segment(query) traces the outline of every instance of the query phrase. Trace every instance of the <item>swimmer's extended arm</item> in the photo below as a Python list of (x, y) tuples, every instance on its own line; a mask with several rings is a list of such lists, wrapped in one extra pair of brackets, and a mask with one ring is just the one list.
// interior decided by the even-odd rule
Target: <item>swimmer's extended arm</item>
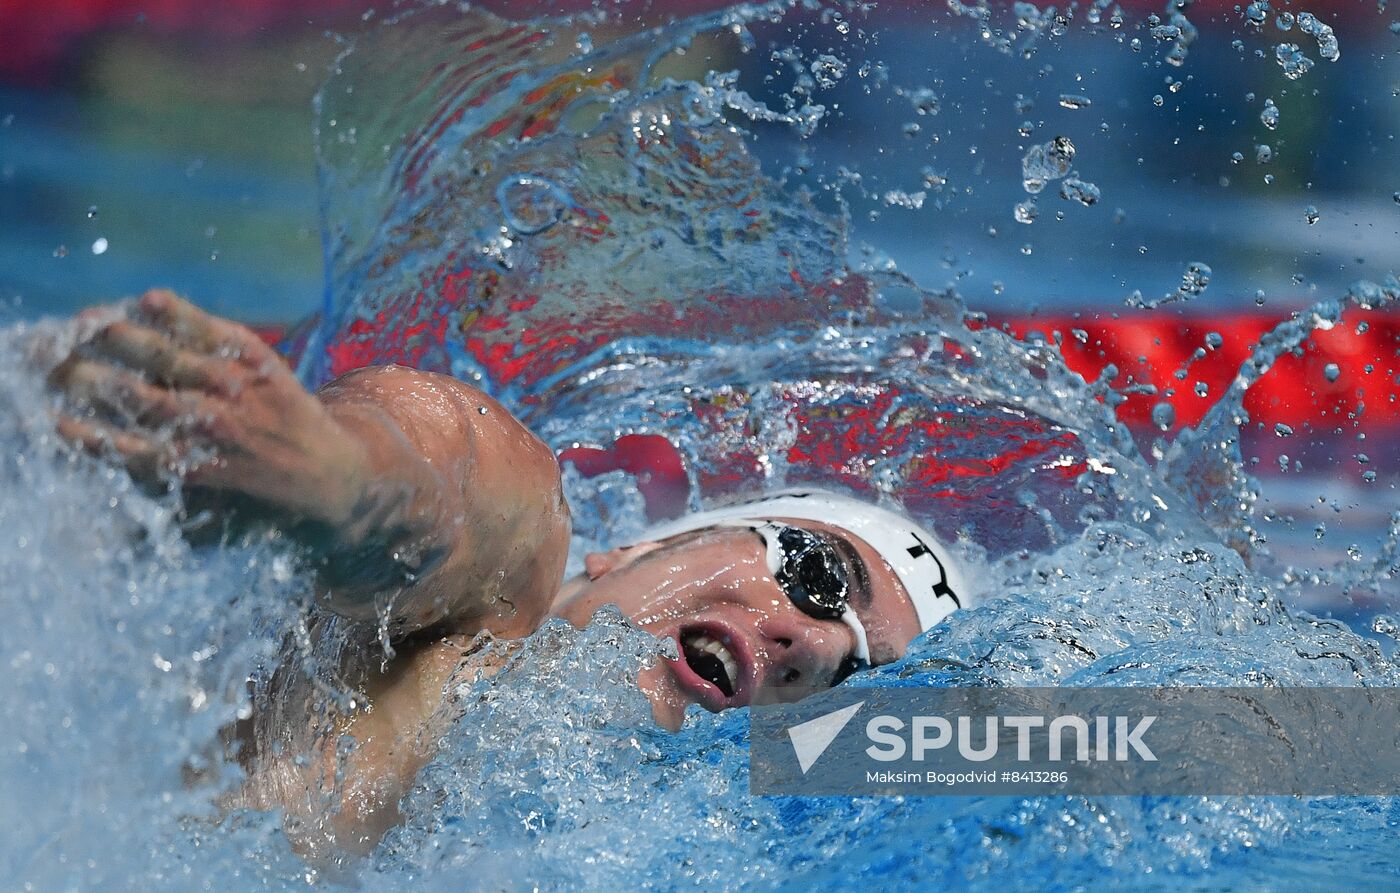
[(512, 634), (534, 628), (559, 583), (567, 550), (569, 522), (553, 454), (493, 400), (453, 378), (399, 367), (380, 367), (351, 373), (310, 395), (274, 351), (243, 326), (206, 314), (167, 291), (143, 295), (134, 317), (109, 323), (54, 371), (54, 380), (73, 400), (97, 413), (60, 417), (59, 432), (96, 452), (117, 455), (140, 475), (180, 465), (186, 487), (246, 499), (314, 550), (329, 607), (352, 618), (369, 620), (385, 606), (393, 635), (440, 624)]

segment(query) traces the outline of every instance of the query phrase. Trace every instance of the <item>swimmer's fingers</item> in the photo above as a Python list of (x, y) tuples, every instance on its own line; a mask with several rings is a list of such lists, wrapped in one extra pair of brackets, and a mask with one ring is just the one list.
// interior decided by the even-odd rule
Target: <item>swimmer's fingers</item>
[(158, 381), (177, 388), (193, 388), (228, 395), (235, 393), (243, 383), (246, 373), (242, 366), (233, 360), (211, 357), (182, 348), (168, 334), (125, 320), (118, 320), (100, 330), (90, 343), (92, 349), (134, 370), (146, 373)]
[(116, 456), (136, 477), (152, 479), (172, 466), (173, 457), (168, 448), (149, 436), (131, 433), (98, 421), (62, 414), (57, 419), (56, 428), (59, 435), (92, 455), (106, 458)]
[(200, 395), (175, 391), (151, 384), (135, 372), (100, 362), (71, 356), (54, 371), (52, 381), (76, 404), (106, 411), (124, 420), (148, 426), (178, 423), (203, 427), (216, 415), (210, 402)]
[(247, 327), (208, 314), (168, 290), (152, 290), (145, 293), (138, 302), (139, 312), (157, 329), (167, 332), (179, 345), (208, 354), (240, 360), (256, 369), (264, 369), (268, 363), (281, 364), (280, 358), (266, 343)]

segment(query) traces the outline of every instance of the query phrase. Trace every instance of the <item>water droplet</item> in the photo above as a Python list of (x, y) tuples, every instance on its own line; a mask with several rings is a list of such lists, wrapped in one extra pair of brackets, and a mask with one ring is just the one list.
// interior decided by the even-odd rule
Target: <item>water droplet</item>
[(1328, 382), (1336, 382), (1340, 376), (1340, 369), (1337, 363), (1329, 363), (1324, 366), (1323, 372), (1324, 376)]
[(1152, 422), (1159, 430), (1164, 432), (1170, 429), (1175, 421), (1175, 410), (1171, 403), (1163, 401), (1158, 403), (1153, 406), (1151, 413)]
[(908, 97), (916, 113), (921, 116), (933, 116), (938, 114), (941, 108), (939, 97), (930, 88), (919, 88), (910, 92)]
[(1098, 202), (1101, 194), (1099, 188), (1094, 184), (1072, 176), (1065, 179), (1060, 185), (1060, 194), (1063, 199), (1076, 201), (1087, 207), (1092, 206)]
[(91, 250), (94, 255), (102, 255), (108, 250), (109, 244), (108, 240), (104, 237), (99, 237), (92, 243)]
[(1378, 614), (1372, 619), (1371, 626), (1371, 630), (1378, 634), (1383, 635), (1400, 642), (1400, 626), (1394, 618), (1386, 614)]
[(1285, 77), (1291, 80), (1296, 80), (1307, 74), (1315, 64), (1313, 60), (1301, 52), (1297, 44), (1287, 43), (1279, 43), (1276, 48), (1275, 54), (1276, 60), (1283, 70)]
[(1316, 39), (1320, 56), (1325, 60), (1331, 62), (1336, 62), (1340, 56), (1339, 45), (1333, 29), (1308, 12), (1300, 12), (1296, 18), (1301, 31), (1310, 35)]
[(1075, 155), (1075, 147), (1068, 137), (1058, 136), (1051, 141), (1033, 146), (1027, 151), (1022, 160), (1023, 180), (1023, 187), (1029, 194), (1037, 194), (1043, 190), (1047, 182), (1059, 179), (1069, 172)]
[(1211, 279), (1212, 271), (1208, 264), (1201, 262), (1193, 262), (1188, 265), (1187, 270), (1183, 273), (1182, 282), (1178, 289), (1178, 293), (1183, 297), (1194, 297), (1204, 293)]
[(819, 86), (825, 89), (833, 88), (845, 74), (847, 66), (845, 62), (833, 56), (826, 54), (821, 54), (810, 64), (810, 69)]
[(1320, 214), (1314, 206), (1310, 205), (1305, 208), (1305, 216), (1306, 222), (1310, 225), (1316, 224), (1320, 218)]
[(1272, 98), (1267, 98), (1265, 102), (1264, 106), (1260, 114), (1260, 119), (1264, 126), (1271, 130), (1277, 129), (1280, 117), (1279, 110)]

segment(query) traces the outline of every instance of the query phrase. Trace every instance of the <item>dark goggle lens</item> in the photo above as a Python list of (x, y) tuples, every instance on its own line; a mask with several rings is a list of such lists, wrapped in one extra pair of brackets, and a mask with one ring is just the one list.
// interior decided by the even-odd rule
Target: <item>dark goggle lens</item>
[(831, 683), (832, 686), (838, 685), (855, 673), (869, 668), (870, 664), (866, 661), (853, 655), (849, 655), (842, 662), (838, 668)]
[(849, 584), (846, 569), (832, 546), (811, 532), (799, 528), (783, 527), (777, 536), (782, 556), (782, 567), (777, 576), (777, 581), (794, 604), (805, 613), (817, 619), (839, 619), (848, 607)]

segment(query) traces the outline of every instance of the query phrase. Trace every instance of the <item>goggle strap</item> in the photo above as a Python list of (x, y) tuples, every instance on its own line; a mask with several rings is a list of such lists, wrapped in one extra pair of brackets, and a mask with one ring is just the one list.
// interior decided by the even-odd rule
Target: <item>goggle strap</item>
[(854, 611), (848, 606), (839, 619), (852, 630), (856, 640), (856, 646), (853, 655), (868, 665), (871, 663), (867, 635), (863, 625)]

